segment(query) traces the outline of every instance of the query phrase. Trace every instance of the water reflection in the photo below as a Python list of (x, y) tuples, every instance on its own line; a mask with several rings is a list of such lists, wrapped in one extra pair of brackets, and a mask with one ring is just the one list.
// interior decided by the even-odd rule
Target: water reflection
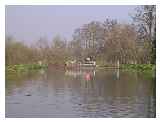
[(68, 76), (74, 77), (88, 75), (86, 74), (90, 75), (95, 76), (95, 72), (96, 74), (95, 69), (96, 68), (89, 68), (87, 69), (80, 69), (76, 70), (78, 69), (67, 70), (65, 71), (65, 75)]
[(53, 70), (52, 68), (45, 71), (41, 70), (38, 72), (30, 72), (23, 74), (7, 74), (6, 79), (6, 117), (155, 117), (155, 79), (147, 74), (135, 72), (129, 72), (118, 70), (100, 70), (94, 69), (68, 70), (64, 71), (60, 70)]

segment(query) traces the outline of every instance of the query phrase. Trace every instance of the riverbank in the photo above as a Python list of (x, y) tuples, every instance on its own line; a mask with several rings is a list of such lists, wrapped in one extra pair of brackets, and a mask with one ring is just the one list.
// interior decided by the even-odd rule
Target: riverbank
[(152, 71), (153, 69), (153, 71), (156, 69), (156, 65), (154, 64), (124, 64), (120, 65), (121, 70), (122, 69), (135, 70), (145, 71), (148, 70)]
[(11, 72), (21, 72), (31, 70), (36, 70), (44, 68), (47, 68), (47, 65), (41, 64), (42, 65), (38, 64), (18, 64), (20, 65), (16, 65), (6, 66), (6, 71)]
[[(16, 65), (8, 66), (6, 67), (6, 71), (13, 72), (26, 71), (30, 70), (34, 70), (43, 69), (48, 67), (47, 65), (43, 64), (39, 65), (41, 64), (19, 64), (21, 65)], [(156, 69), (156, 65), (154, 64), (121, 64), (119, 68), (121, 69), (130, 70), (146, 71), (154, 71)], [(112, 68), (116, 68), (116, 67), (108, 65), (98, 65), (98, 67), (105, 68), (111, 67)], [(57, 65), (56, 67), (54, 66), (51, 67), (55, 67), (57, 70)]]
[[(119, 64), (119, 68), (122, 69), (127, 69), (142, 70), (155, 70), (156, 66), (155, 64)], [(96, 61), (96, 63), (97, 67), (112, 68), (118, 68), (117, 64), (113, 64), (115, 63), (111, 64), (106, 63), (108, 62), (100, 61)]]

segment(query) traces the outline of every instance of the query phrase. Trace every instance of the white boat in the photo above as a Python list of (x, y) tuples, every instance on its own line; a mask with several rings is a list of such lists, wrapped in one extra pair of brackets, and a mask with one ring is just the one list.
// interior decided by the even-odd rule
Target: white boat
[(89, 67), (95, 67), (96, 66), (96, 62), (94, 61), (90, 61), (88, 62), (87, 62), (80, 64), (80, 66)]
[(91, 58), (86, 58), (85, 61), (82, 62), (74, 60), (72, 61), (68, 61), (66, 64), (67, 67), (70, 68), (84, 67), (96, 67), (96, 62), (90, 59)]

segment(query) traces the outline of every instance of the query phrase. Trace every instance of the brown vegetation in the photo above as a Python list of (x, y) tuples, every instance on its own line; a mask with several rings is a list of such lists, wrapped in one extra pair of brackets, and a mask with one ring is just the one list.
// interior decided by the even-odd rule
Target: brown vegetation
[(135, 23), (131, 24), (125, 24), (119, 23), (115, 20), (107, 19), (103, 22), (92, 21), (88, 24), (84, 24), (73, 33), (73, 39), (67, 41), (58, 36), (57, 36), (50, 42), (43, 38), (41, 38), (33, 45), (29, 46), (21, 42), (15, 41), (15, 39), (11, 37), (6, 37), (6, 65), (23, 64), (29, 64), (41, 62), (45, 64), (50, 64), (56, 66), (60, 66), (64, 65), (67, 60), (71, 60), (75, 59), (80, 61), (89, 56), (96, 60), (98, 62), (103, 62), (103, 64), (108, 63), (115, 63), (118, 59), (121, 64), (130, 64), (137, 63), (142, 64), (155, 63), (156, 38), (156, 31), (155, 20), (156, 16), (155, 11), (155, 6), (149, 6), (144, 6), (138, 7), (137, 12), (132, 16)]

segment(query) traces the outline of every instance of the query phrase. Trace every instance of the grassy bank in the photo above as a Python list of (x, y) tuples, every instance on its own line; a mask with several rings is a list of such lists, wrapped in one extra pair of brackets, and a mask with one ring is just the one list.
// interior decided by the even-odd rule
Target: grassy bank
[[(8, 71), (15, 72), (22, 71), (35, 70), (45, 68), (47, 68), (47, 65), (33, 64), (22, 64), (18, 65), (6, 66), (6, 70)], [(155, 70), (156, 66), (153, 64), (120, 64), (120, 68), (122, 69), (131, 70), (138, 70), (142, 71), (151, 70), (149, 71)], [(108, 67), (113, 67), (110, 65), (100, 65), (99, 63), (99, 67), (107, 68)]]
[(6, 66), (6, 71), (11, 72), (20, 72), (18, 71), (23, 72), (21, 71), (35, 70), (45, 68), (47, 67), (47, 65), (33, 64), (22, 64), (18, 65)]
[[(151, 71), (156, 69), (156, 65), (154, 64), (120, 64), (120, 69), (132, 70), (145, 71)], [(98, 67), (107, 68), (112, 68), (117, 67), (117, 64), (108, 64), (107, 62), (97, 61), (96, 63)]]
[(145, 71), (148, 70), (155, 70), (156, 67), (155, 64), (121, 64), (120, 67), (122, 69), (135, 70)]

